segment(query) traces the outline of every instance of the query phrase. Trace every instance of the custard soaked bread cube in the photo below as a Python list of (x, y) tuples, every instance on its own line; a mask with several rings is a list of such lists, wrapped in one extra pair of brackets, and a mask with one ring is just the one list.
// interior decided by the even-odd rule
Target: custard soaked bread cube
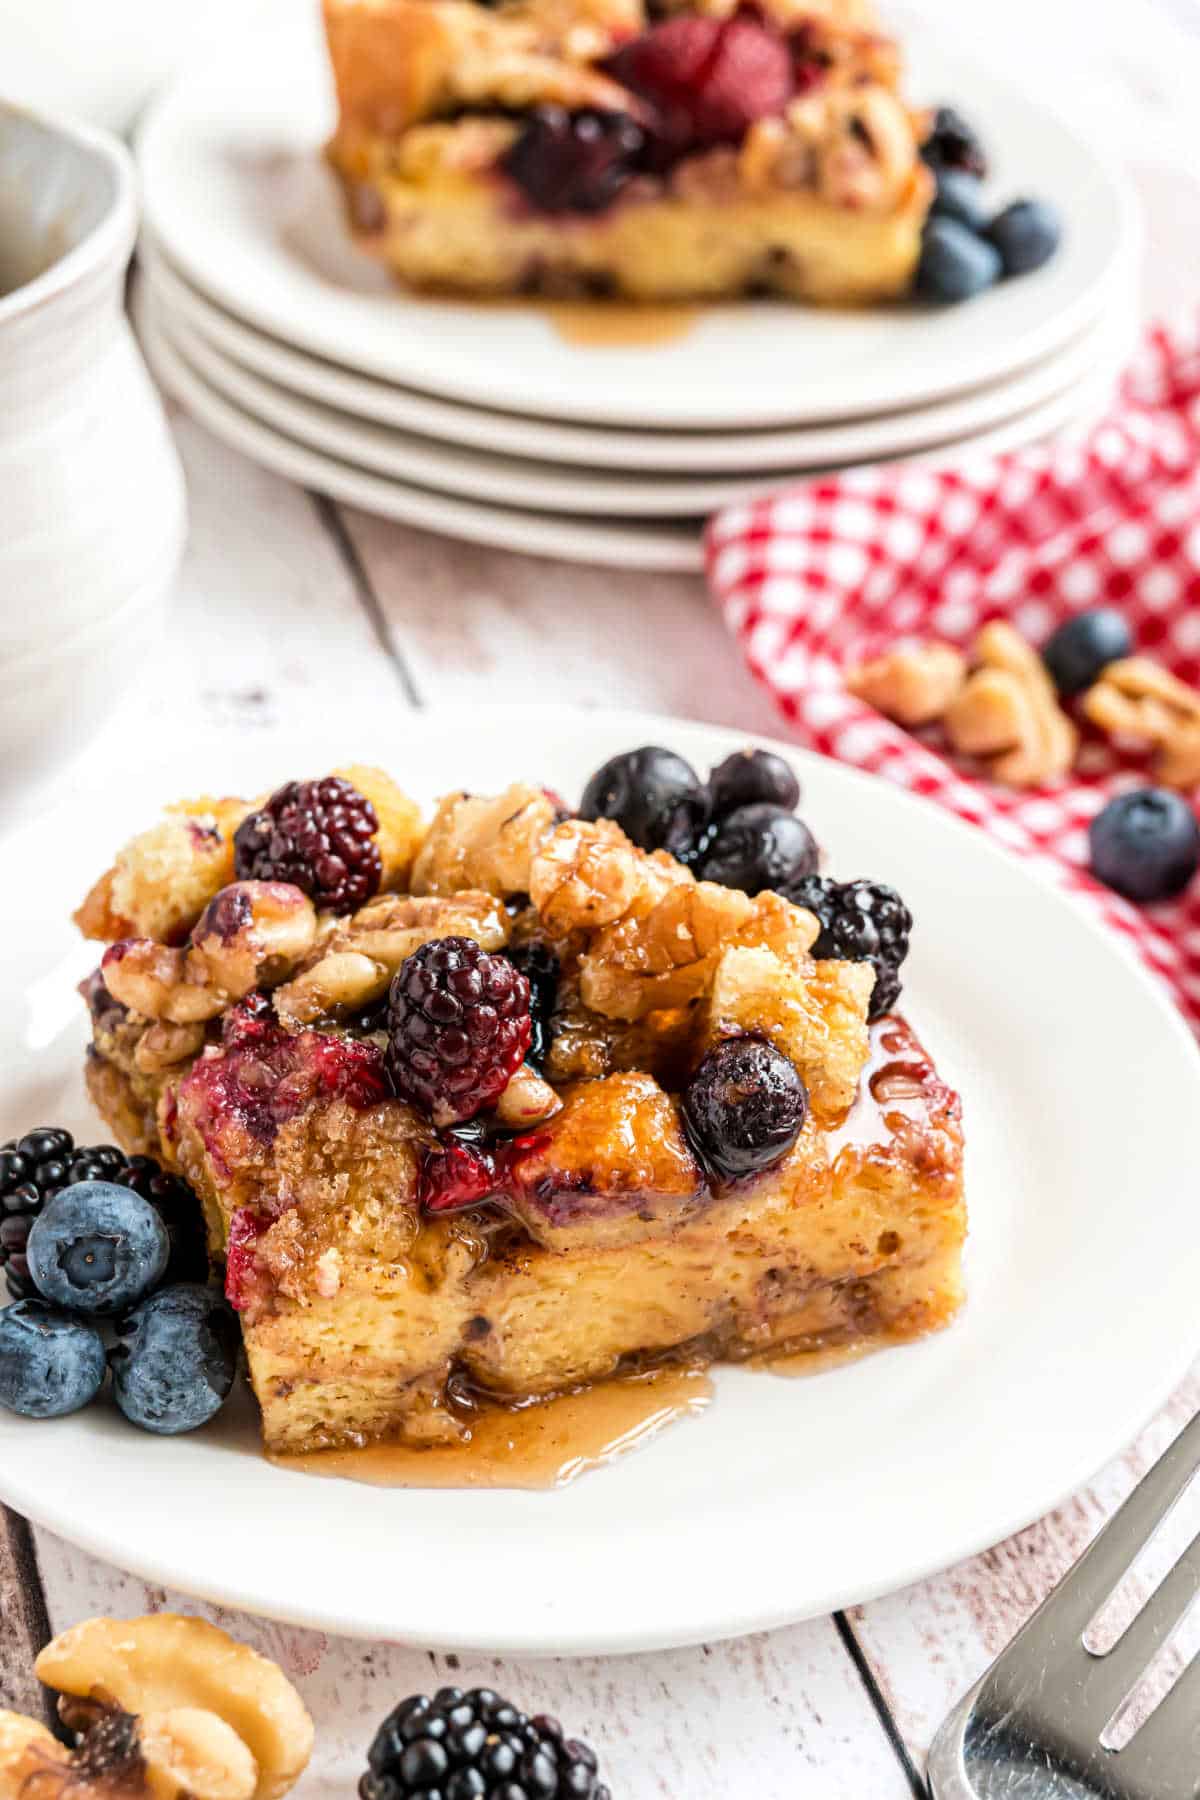
[[(906, 1024), (892, 1014), (870, 1024), (876, 968), (821, 953), (845, 889), (806, 877), (813, 911), (770, 889), (753, 894), (704, 880), (665, 852), (640, 849), (612, 819), (573, 819), (546, 789), (518, 783), (497, 797), (450, 795), (428, 830), (383, 776), (373, 779), (375, 829), (363, 833), (363, 797), (333, 789), (307, 813), (290, 788), (244, 811), (275, 823), (254, 833), (255, 854), (278, 857), (256, 878), (233, 868), (201, 906), (190, 863), (141, 861), (140, 921), (162, 925), (112, 944), (87, 990), (93, 1021), (88, 1088), (121, 1143), (152, 1152), (194, 1187), (241, 1326), (268, 1449), (297, 1452), (393, 1437), (428, 1445), (469, 1434), (472, 1407), (552, 1394), (663, 1355), (744, 1358), (773, 1348), (902, 1340), (947, 1323), (958, 1304), (964, 1223), (959, 1106)], [(340, 862), (300, 888), (279, 870), (307, 876), (303, 845), (320, 842), (322, 818)], [(498, 1025), (500, 998), (529, 1011), (518, 1037)], [(376, 864), (384, 887), (353, 907), (345, 899)]]

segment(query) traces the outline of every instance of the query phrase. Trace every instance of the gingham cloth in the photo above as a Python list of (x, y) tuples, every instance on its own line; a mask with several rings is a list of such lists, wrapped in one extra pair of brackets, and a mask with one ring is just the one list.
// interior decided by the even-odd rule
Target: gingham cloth
[(966, 647), (982, 622), (1004, 616), (1036, 644), (1072, 612), (1108, 602), (1129, 620), (1137, 650), (1154, 656), (1189, 684), (1200, 684), (1200, 314), (1191, 328), (1150, 330), (1122, 384), (1114, 411), (1085, 439), (935, 471), (911, 465), (882, 466), (809, 483), (720, 512), (708, 526), (707, 559), (710, 587), (752, 670), (805, 744), (928, 796), (1031, 859), (1113, 928), (1131, 938), (1200, 1032), (1200, 875), (1180, 900), (1144, 908), (1130, 905), (1087, 874), (1087, 822), (1113, 793), (1148, 780), (1148, 769), (1086, 735), (1073, 775), (1032, 792), (1004, 789), (949, 761), (935, 732), (910, 735), (846, 692), (842, 671), (904, 639), (935, 637)]

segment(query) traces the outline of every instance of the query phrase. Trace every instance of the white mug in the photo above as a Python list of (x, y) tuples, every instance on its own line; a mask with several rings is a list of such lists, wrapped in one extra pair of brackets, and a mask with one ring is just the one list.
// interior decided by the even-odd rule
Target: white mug
[(61, 124), (0, 103), (0, 448), (0, 819), (14, 808), (33, 782), (78, 751), (119, 700), (158, 631), (181, 556), (186, 517), (182, 473), (164, 415), (124, 315), (124, 278), (138, 226), (134, 170), (124, 147), (101, 132)]

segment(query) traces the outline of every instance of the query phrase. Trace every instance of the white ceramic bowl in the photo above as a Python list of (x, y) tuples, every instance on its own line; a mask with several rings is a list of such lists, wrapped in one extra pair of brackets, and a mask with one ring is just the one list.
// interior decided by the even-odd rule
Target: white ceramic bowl
[[(125, 149), (107, 136), (0, 104), (0, 583), (0, 816), (31, 782), (61, 762), (122, 695), (124, 669), (133, 676), (139, 648), (131, 624), (162, 613), (186, 535), (183, 479), (161, 406), (123, 313), (124, 277), (138, 225), (134, 173)], [(54, 695), (74, 715), (67, 722), (27, 700), (31, 690)]]

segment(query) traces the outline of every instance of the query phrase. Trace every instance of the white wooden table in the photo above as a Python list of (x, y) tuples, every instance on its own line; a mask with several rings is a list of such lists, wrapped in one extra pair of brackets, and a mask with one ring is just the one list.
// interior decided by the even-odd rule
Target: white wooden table
[[(191, 487), (192, 539), (167, 645), (141, 692), (146, 732), (260, 734), (300, 726), (314, 711), (407, 710), (475, 698), (641, 706), (764, 732), (777, 728), (769, 704), (744, 672), (697, 580), (659, 576), (630, 577), (456, 545), (333, 506), (251, 466), (178, 415), (175, 424)], [(998, 1548), (913, 1589), (838, 1616), (733, 1643), (633, 1659), (532, 1663), (348, 1641), (199, 1607), (279, 1660), (301, 1687), (318, 1721), (318, 1753), (300, 1794), (351, 1794), (373, 1726), (398, 1697), (450, 1681), (495, 1684), (532, 1711), (547, 1710), (598, 1744), (616, 1799), (896, 1800), (922, 1792), (923, 1755), (940, 1721), (1200, 1400), (1197, 1374), (1133, 1448), (1052, 1516)], [(1148, 213), (1147, 305), (1157, 310), (1200, 301), (1200, 173), (1194, 113), (1200, 58), (1200, 0), (1064, 0), (1056, 10), (1032, 0), (1008, 0), (1004, 8), (971, 8), (976, 47), (1031, 81), (1065, 82), (1136, 177)], [(0, 1512), (0, 1705), (40, 1707), (28, 1662), (48, 1633), (98, 1611), (126, 1613), (193, 1603), (135, 1580)]]

